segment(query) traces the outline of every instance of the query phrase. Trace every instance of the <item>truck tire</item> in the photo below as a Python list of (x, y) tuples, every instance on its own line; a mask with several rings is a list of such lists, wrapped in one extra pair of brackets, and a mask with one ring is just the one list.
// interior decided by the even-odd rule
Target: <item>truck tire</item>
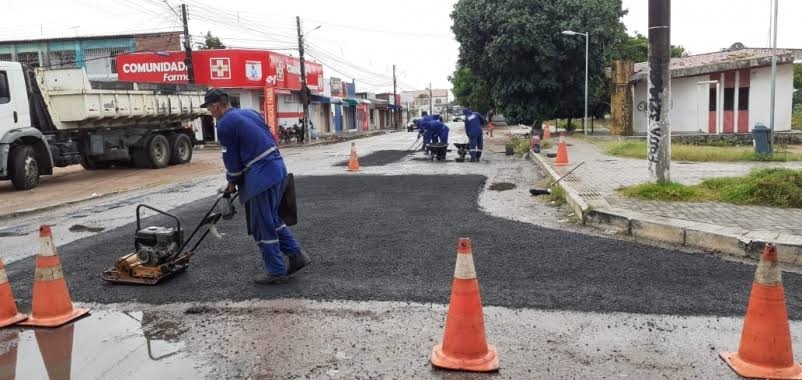
[(166, 167), (169, 163), (171, 154), (171, 151), (168, 139), (164, 135), (158, 134), (154, 134), (149, 137), (142, 148), (136, 148), (132, 150), (132, 157), (134, 164), (137, 168), (153, 168), (157, 169)]
[(11, 181), (17, 190), (26, 190), (31, 189), (37, 186), (39, 182), (39, 165), (35, 157), (35, 152), (33, 147), (28, 145), (18, 145), (11, 149), (9, 166)]
[(177, 133), (175, 134), (171, 134), (168, 139), (171, 150), (171, 154), (169, 164), (174, 165), (185, 164), (191, 161), (193, 153), (193, 146), (189, 136), (183, 133)]
[(111, 163), (105, 162), (99, 162), (87, 156), (82, 154), (79, 159), (81, 166), (86, 170), (90, 171), (94, 170), (107, 169), (111, 167)]

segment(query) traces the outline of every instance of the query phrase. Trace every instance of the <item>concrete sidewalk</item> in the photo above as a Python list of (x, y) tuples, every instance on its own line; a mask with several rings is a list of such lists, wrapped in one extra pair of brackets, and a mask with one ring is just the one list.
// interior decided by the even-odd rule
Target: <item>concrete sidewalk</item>
[[(531, 155), (533, 161), (554, 178), (558, 178), (581, 162), (585, 164), (563, 180), (560, 184), (566, 192), (567, 201), (586, 224), (635, 236), (670, 242), (737, 256), (757, 258), (766, 242), (778, 244), (781, 261), (796, 264), (802, 264), (802, 209), (785, 209), (769, 207), (735, 205), (716, 202), (671, 202), (642, 200), (623, 197), (616, 192), (617, 188), (649, 181), (647, 164), (645, 160), (615, 157), (604, 154), (598, 146), (583, 140), (568, 138), (570, 166), (554, 167), (553, 160), (543, 154)], [(784, 167), (802, 169), (801, 162), (777, 163), (750, 162), (746, 163), (700, 163), (674, 161), (671, 168), (672, 180), (685, 184), (698, 184), (706, 178), (744, 175), (754, 168), (771, 167)]]

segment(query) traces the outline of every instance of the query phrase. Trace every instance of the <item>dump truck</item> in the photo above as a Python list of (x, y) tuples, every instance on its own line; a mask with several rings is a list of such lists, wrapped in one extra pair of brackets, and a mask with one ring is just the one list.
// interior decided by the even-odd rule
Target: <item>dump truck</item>
[(84, 69), (64, 69), (30, 68), (16, 62), (0, 62), (0, 180), (10, 180), (16, 189), (25, 190), (37, 187), (41, 175), (53, 175), (54, 168), (80, 164), (87, 170), (105, 169), (114, 166), (124, 166), (153, 169), (190, 162), (195, 142), (191, 122), (209, 113), (201, 107), (204, 93), (201, 87), (127, 83), (90, 81)]

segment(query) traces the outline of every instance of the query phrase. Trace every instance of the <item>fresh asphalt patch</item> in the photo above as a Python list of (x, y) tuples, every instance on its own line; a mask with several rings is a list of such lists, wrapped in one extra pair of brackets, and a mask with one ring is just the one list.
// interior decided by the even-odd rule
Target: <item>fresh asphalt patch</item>
[[(250, 281), (264, 270), (254, 242), (246, 235), (241, 207), (237, 218), (219, 223), (222, 241), (211, 237), (200, 247), (187, 272), (155, 287), (104, 284), (100, 276), (118, 257), (132, 251), (134, 225), (129, 225), (60, 247), (61, 260), (71, 294), (76, 301), (107, 303), (134, 302), (153, 303), (290, 298), (336, 300), (376, 300), (448, 303), (455, 261), (458, 237), (473, 238), (473, 251), (484, 304), (509, 307), (662, 314), (743, 316), (756, 267), (708, 256), (690, 254), (634, 243), (544, 228), (490, 216), (479, 210), (476, 197), (486, 183), (483, 176), (362, 176), (300, 177), (297, 181), (300, 223), (293, 230), (314, 261), (284, 286), (257, 286)], [(33, 257), (13, 263), (7, 269), (14, 291), (22, 304), (29, 304), (34, 266)], [(790, 317), (802, 320), (802, 275), (787, 273), (783, 274)], [(182, 219), (185, 228), (191, 228), (210, 205), (211, 198), (172, 210)]]
[[(358, 159), (360, 166), (364, 166), (368, 167), (375, 166), (383, 166), (400, 161), (408, 155), (414, 153), (413, 151), (387, 150), (380, 150), (368, 154), (364, 156), (359, 156)], [(348, 160), (335, 163), (334, 166), (347, 166)]]

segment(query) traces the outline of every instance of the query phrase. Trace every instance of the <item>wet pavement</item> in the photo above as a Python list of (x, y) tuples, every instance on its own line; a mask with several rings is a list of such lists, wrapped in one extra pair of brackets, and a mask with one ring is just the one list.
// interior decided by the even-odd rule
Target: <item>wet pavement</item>
[(112, 311), (93, 311), (89, 316), (63, 327), (52, 329), (29, 329), (11, 328), (0, 331), (0, 379), (8, 380), (63, 379), (197, 379), (205, 377), (209, 369), (188, 355), (185, 343), (180, 340), (174, 326), (153, 318), (153, 313), (137, 311), (126, 312)]

